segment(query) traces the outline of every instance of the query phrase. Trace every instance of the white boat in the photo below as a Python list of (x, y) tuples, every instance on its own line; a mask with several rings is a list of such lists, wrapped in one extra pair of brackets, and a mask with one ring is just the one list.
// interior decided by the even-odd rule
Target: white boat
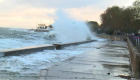
[(47, 24), (38, 24), (38, 25), (37, 29), (33, 30), (36, 32), (48, 32), (54, 29), (53, 28), (51, 25), (47, 26), (45, 25)]

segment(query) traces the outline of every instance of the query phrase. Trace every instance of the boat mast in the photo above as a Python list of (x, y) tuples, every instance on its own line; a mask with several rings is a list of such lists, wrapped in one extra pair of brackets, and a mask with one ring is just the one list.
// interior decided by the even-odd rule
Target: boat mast
[(36, 30), (38, 27), (38, 19), (36, 22)]
[(51, 17), (50, 19), (50, 26), (51, 24)]

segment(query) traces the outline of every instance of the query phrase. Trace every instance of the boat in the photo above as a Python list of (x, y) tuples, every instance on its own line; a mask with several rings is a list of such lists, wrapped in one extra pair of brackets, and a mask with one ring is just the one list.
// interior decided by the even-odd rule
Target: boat
[(37, 29), (34, 29), (35, 32), (48, 32), (52, 30), (53, 30), (53, 29), (52, 25), (46, 26), (46, 24), (38, 24), (38, 25)]

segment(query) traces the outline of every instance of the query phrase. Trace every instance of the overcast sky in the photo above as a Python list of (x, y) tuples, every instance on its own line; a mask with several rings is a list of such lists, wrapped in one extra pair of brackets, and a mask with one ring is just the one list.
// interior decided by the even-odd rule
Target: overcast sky
[(134, 0), (0, 0), (0, 27), (9, 27), (26, 28), (36, 28), (36, 24), (41, 23), (41, 22), (46, 24), (48, 25), (50, 24), (50, 20), (51, 18), (51, 23), (54, 23), (54, 20), (57, 19), (57, 10), (61, 10), (65, 12), (65, 14), (69, 16), (69, 18), (72, 18), (76, 20), (87, 21), (85, 20), (92, 21), (98, 21), (96, 22), (100, 23), (100, 14), (104, 12), (107, 8), (113, 6), (113, 5), (117, 5), (121, 7), (124, 6), (128, 6), (132, 5), (132, 2), (136, 1)]

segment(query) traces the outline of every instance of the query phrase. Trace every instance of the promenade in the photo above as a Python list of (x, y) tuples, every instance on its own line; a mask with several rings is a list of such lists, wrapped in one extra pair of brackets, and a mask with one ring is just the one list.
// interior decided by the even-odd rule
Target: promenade
[(127, 47), (127, 43), (122, 41), (108, 41), (104, 42), (96, 42), (96, 47), (93, 47), (93, 49), (91, 51), (81, 54), (77, 56), (75, 56), (64, 61), (56, 64), (55, 65), (45, 69), (41, 70), (40, 74), (38, 78), (38, 80), (82, 80), (80, 79), (85, 80), (127, 80), (131, 77), (123, 77), (120, 75), (130, 76), (132, 75), (131, 72), (129, 56), (129, 53)]

